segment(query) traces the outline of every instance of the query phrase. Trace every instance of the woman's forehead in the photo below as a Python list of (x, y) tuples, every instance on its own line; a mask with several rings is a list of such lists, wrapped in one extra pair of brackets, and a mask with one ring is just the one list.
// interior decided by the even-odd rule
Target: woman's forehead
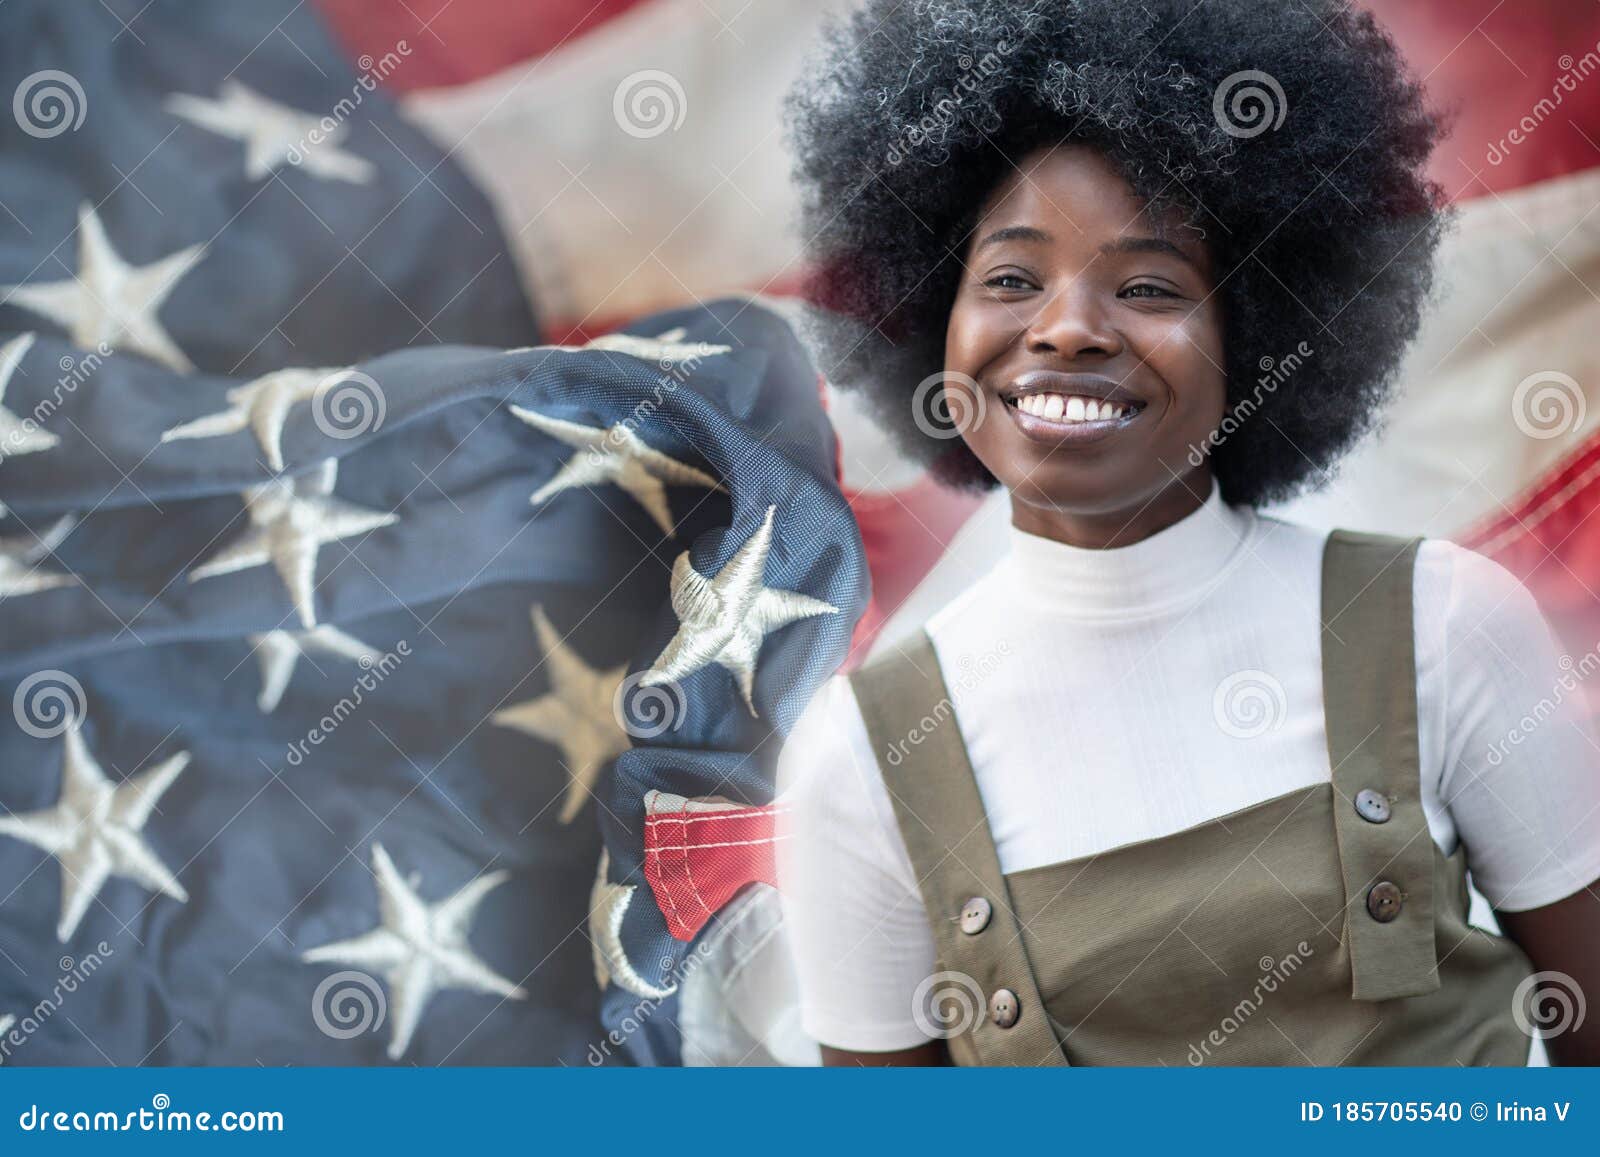
[(985, 199), (970, 241), (974, 255), (998, 233), (1000, 240), (1048, 242), (1092, 241), (1097, 246), (1121, 237), (1158, 237), (1184, 249), (1204, 250), (1204, 241), (1177, 206), (1169, 203), (1154, 213), (1109, 158), (1092, 146), (1072, 144), (1040, 148), (1026, 155), (1003, 175)]

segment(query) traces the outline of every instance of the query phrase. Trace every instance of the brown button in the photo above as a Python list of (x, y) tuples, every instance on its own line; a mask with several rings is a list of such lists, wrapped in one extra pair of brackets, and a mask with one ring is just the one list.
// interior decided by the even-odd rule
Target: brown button
[(1016, 1024), (1020, 1014), (1020, 1003), (1016, 993), (1008, 988), (999, 988), (991, 996), (989, 1002), (990, 1019), (1000, 1028), (1009, 1028)]
[(982, 897), (972, 897), (965, 902), (960, 917), (960, 930), (967, 935), (974, 935), (984, 930), (989, 924), (992, 914), (991, 902)]
[(1391, 811), (1389, 801), (1385, 795), (1372, 789), (1362, 789), (1354, 798), (1355, 809), (1362, 818), (1373, 823), (1384, 823), (1391, 817)]
[(1381, 881), (1373, 886), (1367, 894), (1366, 903), (1367, 910), (1373, 919), (1381, 923), (1388, 923), (1399, 916), (1402, 905), (1402, 894), (1400, 888), (1392, 881)]

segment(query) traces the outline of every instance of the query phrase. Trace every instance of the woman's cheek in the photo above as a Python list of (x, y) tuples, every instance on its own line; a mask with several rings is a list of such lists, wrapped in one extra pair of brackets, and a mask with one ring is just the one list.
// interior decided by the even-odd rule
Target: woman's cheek
[(1220, 408), (1225, 389), (1220, 336), (1213, 318), (1197, 310), (1176, 322), (1164, 335), (1157, 350), (1148, 355), (1150, 363), (1160, 369), (1166, 381), (1199, 384), (1206, 383), (1214, 386), (1215, 404)]

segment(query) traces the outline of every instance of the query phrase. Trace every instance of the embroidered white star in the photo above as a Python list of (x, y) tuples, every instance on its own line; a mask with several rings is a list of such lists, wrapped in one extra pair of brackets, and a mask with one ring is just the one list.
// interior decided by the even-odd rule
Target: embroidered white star
[(161, 442), (224, 436), (249, 428), (254, 434), (272, 471), (281, 472), (284, 468), (281, 441), (286, 420), (293, 405), (313, 397), (319, 385), (343, 371), (329, 368), (289, 368), (270, 373), (227, 391), (229, 407), (168, 429), (161, 436)]
[(677, 988), (676, 984), (663, 988), (650, 984), (631, 966), (621, 942), (621, 929), (623, 921), (636, 889), (635, 885), (608, 883), (609, 855), (603, 849), (596, 879), (591, 891), (589, 924), (596, 985), (603, 990), (608, 982), (615, 982), (620, 988), (642, 997), (659, 1000), (671, 995)]
[(680, 340), (687, 331), (686, 327), (679, 326), (652, 337), (622, 333), (613, 333), (600, 336), (580, 345), (555, 345), (520, 347), (506, 351), (509, 355), (548, 350), (566, 352), (601, 350), (620, 353), (643, 360), (656, 362), (661, 366), (723, 354), (731, 351), (731, 346), (702, 342), (684, 342)]
[(68, 515), (61, 518), (37, 538), (19, 536), (0, 539), (0, 599), (76, 584), (79, 580), (73, 575), (39, 571), (36, 565), (64, 541), (77, 521), (75, 516)]
[(168, 111), (204, 129), (245, 142), (244, 173), (250, 181), (262, 180), (282, 164), (298, 165), (314, 176), (368, 184), (375, 173), (374, 166), (363, 158), (335, 147), (346, 137), (346, 126), (340, 123), (330, 131), (322, 127), (323, 118), (268, 99), (231, 78), (222, 82), (217, 100), (185, 94), (171, 94), (164, 103)]
[(158, 803), (189, 762), (189, 754), (183, 751), (117, 785), (108, 780), (82, 738), (76, 721), (66, 732), (60, 794), (56, 807), (44, 811), (0, 817), (0, 833), (28, 842), (57, 858), (61, 865), (61, 913), (56, 935), (64, 944), (76, 931), (89, 906), (109, 877), (122, 877), (185, 903), (188, 893), (144, 841), (141, 833)]
[(190, 582), (271, 563), (282, 579), (302, 625), (307, 628), (317, 626), (314, 605), (315, 568), (320, 545), (396, 523), (399, 515), (363, 508), (331, 496), (337, 475), (337, 459), (329, 459), (313, 472), (292, 478), (276, 478), (246, 491), (243, 496), (252, 526), (243, 536), (190, 573)]
[(79, 210), (79, 268), (76, 276), (63, 281), (0, 286), (0, 299), (43, 316), (65, 328), (77, 345), (93, 348), (101, 344), (141, 354), (183, 372), (193, 371), (193, 365), (162, 326), (157, 315), (167, 296), (203, 256), (205, 245), (190, 245), (150, 264), (136, 267), (125, 263), (111, 245), (94, 208), (86, 203)]
[(371, 664), (378, 660), (380, 652), (331, 625), (321, 625), (306, 631), (275, 630), (249, 636), (260, 663), (262, 685), (257, 701), (260, 712), (271, 713), (278, 706), (291, 680), (299, 658), (303, 655), (317, 651)]
[[(35, 421), (25, 421), (4, 406), (0, 404), (0, 462), (9, 456), (29, 454), (51, 449), (59, 443), (59, 437), (40, 428)], [(35, 334), (29, 333), (14, 338), (0, 346), (0, 403), (3, 403), (5, 393), (16, 370), (35, 341)]]
[(559, 820), (564, 824), (571, 822), (587, 800), (600, 771), (608, 760), (630, 747), (630, 740), (615, 716), (614, 697), (627, 671), (627, 664), (607, 669), (593, 668), (565, 644), (540, 607), (532, 608), (533, 622), (552, 688), (544, 696), (495, 712), (492, 718), (497, 725), (515, 728), (561, 748), (570, 776)]
[(393, 1034), (386, 1054), (396, 1061), (405, 1053), (433, 993), (446, 989), (462, 989), (524, 1000), (527, 992), (494, 971), (472, 951), (468, 939), (471, 922), (482, 900), (509, 877), (505, 870), (481, 875), (441, 902), (429, 905), (416, 893), (417, 877), (407, 884), (380, 843), (373, 842), (372, 861), (378, 889), (379, 926), (362, 935), (309, 950), (301, 956), (306, 963), (336, 962), (383, 973), (389, 984)]
[(766, 635), (800, 619), (839, 612), (837, 607), (801, 593), (764, 586), (764, 571), (771, 544), (775, 506), (769, 506), (761, 526), (736, 552), (714, 577), (708, 579), (693, 568), (688, 551), (675, 559), (670, 586), (671, 602), (681, 626), (641, 680), (646, 687), (679, 680), (714, 661), (733, 673), (750, 713), (754, 715), (753, 682), (757, 658)]
[(530, 503), (537, 505), (565, 489), (613, 483), (631, 495), (648, 513), (666, 535), (673, 535), (675, 528), (667, 498), (665, 484), (703, 487), (719, 491), (724, 489), (714, 477), (648, 446), (636, 433), (621, 422), (608, 427), (590, 427), (544, 415), (512, 404), (511, 413), (528, 425), (579, 450), (560, 470), (531, 496)]

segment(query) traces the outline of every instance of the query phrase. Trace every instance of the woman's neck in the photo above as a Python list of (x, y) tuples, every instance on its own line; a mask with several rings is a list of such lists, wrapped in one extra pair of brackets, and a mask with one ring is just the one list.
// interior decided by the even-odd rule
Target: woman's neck
[(1197, 476), (1174, 478), (1171, 484), (1139, 504), (1110, 511), (1085, 513), (1030, 505), (1020, 502), (1012, 495), (1012, 527), (1025, 533), (1083, 549), (1110, 549), (1130, 546), (1156, 534), (1194, 513), (1204, 505), (1217, 485), (1208, 472)]
[(1009, 557), (997, 575), (1007, 601), (1027, 613), (1044, 612), (1078, 618), (1111, 619), (1137, 618), (1191, 602), (1213, 588), (1248, 549), (1258, 521), (1252, 509), (1227, 505), (1214, 483), (1201, 502), (1155, 531), (1120, 546), (1088, 547), (1033, 533), (1012, 524)]

